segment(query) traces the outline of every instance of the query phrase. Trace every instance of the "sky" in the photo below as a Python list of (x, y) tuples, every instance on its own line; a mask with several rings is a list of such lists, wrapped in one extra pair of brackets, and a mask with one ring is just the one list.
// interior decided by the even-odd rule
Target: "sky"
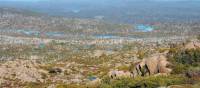
[[(93, 1), (91, 2), (102, 1), (100, 0), (0, 0), (1, 1), (14, 1), (27, 2), (34, 2), (47, 1), (47, 2), (50, 1), (56, 1), (57, 2), (62, 1), (66, 1), (69, 2), (67, 1), (72, 2), (70, 1), (77, 2), (88, 2)], [(183, 1), (200, 1), (200, 0), (122, 0), (121, 1), (148, 1), (161, 2), (161, 1), (164, 2), (170, 2)], [(115, 0), (104, 0), (105, 1), (115, 1)], [(120, 1), (120, 0), (116, 0), (117, 1)]]
[[(33, 2), (42, 1), (50, 1), (48, 0), (0, 0), (1, 1), (25, 1), (29, 2), (29, 1)], [(192, 1), (190, 0), (146, 0), (149, 1)], [(200, 1), (200, 0), (194, 0), (196, 1)], [(134, 0), (136, 1), (138, 0)], [(66, 1), (67, 1), (68, 0), (66, 0)], [(77, 0), (77, 1), (78, 1), (79, 0)]]
[(0, 0), (1, 1), (21, 1), (32, 2), (43, 1), (45, 0)]

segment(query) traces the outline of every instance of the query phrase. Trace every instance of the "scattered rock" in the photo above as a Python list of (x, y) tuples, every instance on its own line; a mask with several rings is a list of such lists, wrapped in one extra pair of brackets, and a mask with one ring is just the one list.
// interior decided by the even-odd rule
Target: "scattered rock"
[(191, 42), (187, 44), (183, 47), (186, 49), (195, 49), (200, 48), (200, 42)]
[(52, 84), (47, 87), (48, 88), (56, 88), (56, 85), (54, 84)]
[(200, 71), (195, 71), (197, 72), (188, 72), (186, 73), (186, 77), (196, 79), (200, 79)]
[(62, 69), (58, 68), (51, 68), (53, 69), (49, 69), (49, 73), (52, 74), (57, 74), (62, 73)]
[(70, 83), (77, 83), (78, 84), (82, 82), (82, 80), (77, 78), (69, 80), (72, 82)]
[[(0, 80), (4, 80), (4, 78), (9, 79), (18, 79), (22, 81), (23, 82), (41, 82), (43, 81), (41, 73), (37, 68), (38, 64), (34, 61), (26, 60), (17, 60), (13, 61), (9, 61), (5, 63), (0, 66)], [(0, 82), (3, 83), (3, 81)]]
[(99, 57), (103, 55), (110, 55), (115, 53), (112, 51), (100, 50), (96, 50), (90, 55), (93, 57)]
[(132, 73), (131, 73), (127, 71), (122, 71), (115, 70), (111, 71), (108, 73), (110, 78), (115, 79), (125, 78), (129, 78), (133, 77)]

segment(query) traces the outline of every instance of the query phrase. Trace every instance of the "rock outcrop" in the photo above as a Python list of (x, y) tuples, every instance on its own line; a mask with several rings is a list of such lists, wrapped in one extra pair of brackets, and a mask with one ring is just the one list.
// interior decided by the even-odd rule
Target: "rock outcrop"
[(133, 74), (136, 75), (144, 76), (145, 75), (152, 75), (160, 73), (168, 74), (173, 70), (171, 69), (166, 67), (170, 64), (167, 60), (167, 59), (164, 54), (154, 54), (156, 55), (152, 55), (151, 57), (143, 59), (143, 60), (137, 63), (136, 64), (135, 71), (133, 71)]

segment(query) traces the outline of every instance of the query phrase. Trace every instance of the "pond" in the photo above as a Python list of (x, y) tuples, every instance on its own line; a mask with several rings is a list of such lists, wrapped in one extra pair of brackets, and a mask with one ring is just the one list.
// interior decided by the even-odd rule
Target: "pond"
[(136, 24), (136, 28), (138, 31), (145, 32), (150, 32), (154, 30), (154, 28), (152, 26), (141, 24), (137, 25)]
[(97, 34), (99, 35), (94, 35), (95, 38), (100, 39), (130, 39), (128, 40), (134, 39), (138, 39), (142, 37), (136, 35), (122, 36), (109, 34)]
[(100, 35), (95, 35), (95, 38), (104, 39), (118, 39), (123, 37), (113, 35), (111, 34), (102, 34)]
[(46, 32), (45, 35), (52, 37), (60, 37), (64, 36), (64, 33), (60, 32)]
[(40, 34), (40, 32), (38, 31), (25, 30), (17, 30), (18, 33), (21, 33), (26, 35), (30, 35), (39, 36)]
[[(28, 36), (32, 35), (34, 36), (38, 36), (42, 34), (43, 34), (43, 33), (42, 33), (39, 31), (25, 30), (17, 30), (18, 33), (23, 33), (21, 34), (30, 35)], [(64, 33), (60, 32), (48, 32), (44, 33), (45, 34), (44, 35), (51, 37), (60, 37), (64, 36)]]

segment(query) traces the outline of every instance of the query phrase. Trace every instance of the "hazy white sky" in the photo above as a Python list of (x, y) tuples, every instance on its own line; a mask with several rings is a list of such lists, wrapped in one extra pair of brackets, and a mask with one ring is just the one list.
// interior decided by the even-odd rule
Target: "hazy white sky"
[(44, 0), (0, 0), (1, 1), (29, 1), (27, 2), (32, 1), (30, 2), (39, 1), (46, 1)]
[[(44, 1), (51, 1), (49, 0), (0, 0), (1, 1), (24, 1), (31, 2)], [(200, 1), (200, 0), (146, 0), (149, 1)], [(74, 0), (77, 1), (85, 1), (83, 0)], [(60, 0), (56, 0), (54, 1), (58, 1)], [(136, 1), (137, 1), (137, 0), (133, 0)], [(66, 1), (67, 1), (68, 0), (66, 0)], [(86, 0), (86, 1), (87, 1), (88, 0)], [(94, 0), (92, 0), (92, 1), (93, 1)], [(138, 0), (139, 1), (141, 0)]]

